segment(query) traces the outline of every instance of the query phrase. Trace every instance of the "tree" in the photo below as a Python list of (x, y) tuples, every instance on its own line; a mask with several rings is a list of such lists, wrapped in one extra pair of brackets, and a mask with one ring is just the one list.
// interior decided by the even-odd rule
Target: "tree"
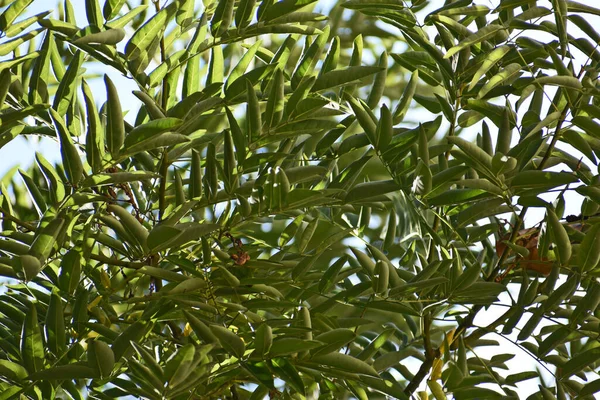
[[(130, 395), (151, 399), (420, 398), (519, 398), (524, 380), (540, 390), (529, 398), (590, 399), (599, 390), (600, 240), (598, 173), (600, 104), (598, 34), (589, 21), (600, 9), (570, 1), (501, 1), (495, 9), (470, 1), (353, 0), (339, 4), (294, 0), (144, 1), (139, 5), (121, 0), (62, 2), (57, 13), (45, 12), (27, 17), (32, 0), (1, 1), (0, 25), (2, 33), (0, 72), (0, 147), (18, 137), (39, 136), (59, 141), (61, 162), (54, 164), (38, 153), (31, 169), (8, 172), (1, 184), (0, 272), (7, 286), (0, 298), (0, 398), (115, 398)], [(520, 356), (535, 360), (548, 376), (523, 362), (505, 371), (512, 354), (504, 345), (514, 343)], [(125, 79), (135, 83), (139, 109), (117, 81)], [(581, 208), (573, 211), (565, 199), (574, 193), (584, 198)], [(523, 225), (531, 210), (543, 211), (543, 221)], [(75, 21), (78, 12), (88, 18), (83, 29)], [(494, 322), (481, 325), (475, 317), (490, 315)]]

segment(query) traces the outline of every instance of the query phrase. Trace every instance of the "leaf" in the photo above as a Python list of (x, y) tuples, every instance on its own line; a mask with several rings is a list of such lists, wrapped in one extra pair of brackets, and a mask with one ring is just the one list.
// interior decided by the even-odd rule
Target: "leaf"
[(521, 69), (521, 65), (518, 63), (513, 63), (508, 65), (498, 73), (488, 80), (488, 82), (479, 90), (478, 94), (478, 98), (482, 98), (497, 86), (506, 83), (508, 83), (515, 79), (520, 73)]
[(143, 250), (144, 254), (148, 254), (150, 250), (147, 245), (147, 239), (149, 235), (148, 231), (129, 211), (118, 205), (110, 204), (105, 208), (116, 216), (122, 224), (126, 231), (135, 241), (137, 246)]
[(483, 150), (476, 145), (459, 137), (453, 136), (447, 138), (448, 142), (454, 144), (460, 148), (468, 157), (474, 161), (478, 167), (477, 171), (485, 174), (489, 176), (494, 176), (491, 172), (492, 168), (492, 157)]
[(387, 77), (388, 57), (387, 52), (383, 51), (381, 54), (378, 61), (378, 67), (383, 68), (378, 72), (377, 72), (374, 78), (372, 87), (366, 102), (369, 107), (373, 109), (377, 106), (381, 99), (385, 90)]
[(152, 324), (148, 322), (138, 320), (132, 324), (119, 334), (119, 335), (113, 342), (111, 348), (114, 355), (114, 359), (116, 363), (123, 357), (127, 357), (131, 352), (131, 342), (137, 343), (140, 339), (146, 335), (147, 331), (151, 328)]
[(297, 88), (303, 78), (307, 75), (311, 73), (318, 61), (325, 44), (329, 38), (330, 26), (326, 25), (322, 33), (318, 35), (318, 36), (303, 55), (292, 74), (291, 83), (293, 89)]
[(97, 33), (87, 34), (73, 41), (74, 45), (101, 44), (108, 45), (115, 45), (120, 42), (125, 38), (125, 31), (119, 27), (115, 29), (110, 29), (103, 31)]
[(212, 332), (217, 338), (220, 343), (226, 351), (240, 359), (244, 355), (245, 349), (245, 345), (242, 339), (237, 335), (230, 330), (226, 328), (220, 326), (214, 325), (208, 326)]
[(262, 43), (259, 39), (247, 50), (239, 61), (231, 71), (229, 75), (225, 84), (226, 90), (230, 85), (231, 83), (235, 81), (245, 73), (248, 67), (254, 58), (256, 54)]
[(195, 4), (195, 0), (181, 0), (176, 14), (176, 20), (177, 24), (183, 27), (188, 26), (192, 22), (194, 15)]
[(453, 56), (453, 55), (466, 48), (492, 38), (497, 34), (497, 32), (504, 29), (503, 25), (494, 24), (490, 24), (483, 27), (476, 32), (462, 40), (459, 44), (449, 49), (444, 56), (445, 60)]
[(561, 52), (564, 59), (567, 53), (568, 40), (567, 27), (567, 15), (568, 9), (567, 4), (567, 0), (553, 0), (552, 2), (555, 18), (556, 26), (561, 47)]
[(99, 116), (91, 90), (87, 83), (83, 79), (82, 87), (86, 108), (87, 125), (88, 129), (86, 135), (86, 146), (85, 151), (88, 164), (91, 166), (93, 173), (97, 173), (103, 170), (103, 160), (105, 152), (104, 135), (104, 130), (102, 127)]
[(248, 143), (251, 143), (258, 139), (261, 136), (262, 130), (261, 114), (258, 99), (252, 84), (250, 81), (246, 80), (247, 100), (247, 106), (246, 110), (247, 118), (247, 123)]
[(115, 362), (115, 357), (113, 352), (106, 342), (97, 339), (88, 344), (88, 366), (98, 372), (100, 377), (106, 377), (111, 375)]
[(147, 50), (154, 39), (160, 34), (174, 14), (178, 6), (178, 2), (174, 2), (163, 8), (142, 25), (133, 35), (126, 45), (125, 48), (125, 55), (128, 60), (135, 60), (141, 56), (143, 52)]
[(137, 143), (128, 147), (124, 147), (122, 151), (123, 155), (132, 155), (140, 152), (154, 150), (164, 147), (171, 147), (183, 143), (190, 142), (190, 139), (186, 136), (181, 134), (168, 132), (164, 132)]
[(242, 0), (238, 5), (235, 14), (235, 24), (238, 29), (247, 27), (250, 23), (252, 18), (252, 14), (254, 10), (256, 4), (256, 0)]
[(385, 181), (377, 181), (361, 183), (356, 185), (349, 191), (344, 200), (347, 203), (356, 203), (373, 197), (382, 195), (399, 190), (399, 186), (392, 180), (387, 180)]
[(339, 353), (331, 353), (325, 355), (317, 356), (311, 358), (311, 362), (320, 364), (347, 372), (373, 376), (378, 376), (377, 372), (369, 365), (365, 362), (348, 355)]
[(98, 373), (93, 369), (85, 365), (75, 363), (73, 364), (61, 365), (53, 367), (33, 373), (27, 378), (34, 380), (63, 380), (86, 379), (98, 378)]
[(567, 265), (571, 256), (571, 244), (570, 239), (564, 226), (560, 222), (554, 211), (549, 209), (547, 212), (547, 217), (552, 230), (552, 234), (554, 238), (554, 241), (557, 246), (558, 259), (561, 265)]
[(77, 51), (70, 62), (66, 72), (59, 84), (57, 91), (54, 98), (53, 108), (56, 110), (59, 115), (64, 116), (73, 100), (79, 71), (83, 62), (83, 54), (81, 51)]
[(230, 25), (233, 19), (234, 0), (225, 0), (218, 3), (212, 18), (211, 21), (211, 32), (214, 37), (220, 37), (226, 32)]
[(178, 349), (176, 353), (170, 358), (165, 367), (164, 371), (164, 375), (169, 387), (175, 387), (186, 379), (192, 371), (196, 350), (193, 344), (189, 343)]
[(117, 155), (124, 142), (125, 134), (122, 110), (117, 88), (109, 77), (105, 73), (104, 79), (107, 95), (106, 111), (107, 115), (106, 134), (107, 147), (110, 154), (114, 157)]
[(310, 340), (288, 337), (282, 338), (276, 338), (273, 342), (270, 349), (268, 356), (272, 358), (298, 353), (300, 351), (306, 351), (314, 349), (319, 347), (323, 345), (321, 342)]
[(122, 183), (141, 181), (159, 177), (155, 173), (144, 171), (133, 171), (131, 172), (101, 173), (89, 176), (81, 182), (81, 187), (88, 187), (110, 185)]
[(263, 121), (264, 125), (267, 129), (265, 130), (269, 131), (280, 123), (283, 115), (284, 107), (284, 78), (282, 69), (277, 68), (274, 73), (274, 77), (271, 81), (271, 91), (268, 99)]
[(50, 191), (50, 196), (53, 203), (57, 205), (65, 199), (66, 193), (64, 185), (60, 177), (57, 172), (54, 168), (40, 153), (35, 153), (36, 161), (40, 169), (43, 173), (48, 183)]
[(516, 174), (510, 183), (510, 186), (514, 188), (538, 188), (544, 190), (559, 186), (577, 182), (579, 179), (573, 174), (565, 172), (555, 172), (547, 171), (531, 170), (529, 171), (523, 171)]
[(184, 310), (183, 312), (188, 322), (198, 338), (205, 342), (209, 344), (218, 342), (217, 335), (216, 337), (206, 324), (187, 311)]
[(271, 368), (275, 374), (293, 388), (297, 392), (304, 396), (305, 394), (305, 385), (301, 377), (295, 367), (285, 358), (273, 358), (271, 361)]
[(28, 374), (26, 369), (22, 366), (16, 363), (6, 360), (0, 360), (0, 374), (5, 377), (11, 380), (16, 381), (21, 381), (25, 379)]
[(345, 85), (352, 82), (359, 80), (371, 75), (381, 72), (384, 68), (379, 67), (361, 66), (352, 66), (344, 69), (334, 70), (320, 75), (312, 87), (312, 91), (319, 91)]
[(321, 334), (315, 337), (314, 340), (325, 344), (315, 349), (311, 352), (313, 357), (334, 352), (347, 345), (355, 339), (356, 335), (351, 329), (338, 328)]
[(583, 116), (577, 116), (571, 120), (574, 124), (585, 131), (585, 132), (597, 138), (600, 138), (600, 124), (596, 122), (591, 118)]
[(589, 349), (578, 354), (569, 360), (562, 366), (562, 370), (565, 377), (568, 377), (581, 371), (587, 367), (597, 362), (600, 358), (600, 348), (596, 347), (596, 348)]
[(24, 43), (29, 41), (34, 38), (44, 30), (42, 29), (37, 29), (29, 32), (14, 39), (7, 41), (0, 45), (0, 56), (6, 56), (17, 48)]
[(0, 31), (4, 32), (12, 25), (16, 18), (18, 18), (32, 2), (34, 0), (15, 0), (11, 4), (0, 16)]
[(600, 260), (600, 224), (595, 224), (585, 233), (585, 237), (581, 243), (577, 255), (577, 261), (579, 268), (583, 271), (588, 271), (596, 266)]
[(57, 113), (54, 109), (50, 109), (50, 114), (54, 123), (54, 126), (60, 141), (60, 150), (63, 163), (68, 178), (70, 183), (76, 186), (83, 176), (83, 165), (76, 147), (72, 140), (71, 135), (64, 123), (62, 116)]
[(34, 303), (31, 303), (26, 314), (21, 333), (21, 337), (20, 350), (24, 365), (28, 372), (32, 374), (43, 369), (45, 355), (41, 332), (39, 327), (36, 307)]
[(271, 348), (273, 340), (272, 328), (265, 323), (262, 323), (256, 331), (255, 346), (255, 351), (257, 355), (264, 358), (269, 352)]
[[(148, 4), (143, 4), (133, 8), (128, 12), (122, 16), (117, 18), (110, 21), (105, 24), (106, 28), (113, 29), (119, 29), (123, 28), (138, 15), (143, 12), (148, 8)], [(106, 2), (105, 1), (105, 5), (111, 2), (120, 2), (122, 3), (127, 0), (110, 0)], [(105, 18), (108, 20), (114, 18), (118, 12), (113, 11), (110, 15), (114, 14), (112, 18)]]
[(103, 13), (104, 18), (108, 21), (116, 17), (119, 13), (123, 6), (126, 2), (126, 0), (108, 0), (104, 2)]

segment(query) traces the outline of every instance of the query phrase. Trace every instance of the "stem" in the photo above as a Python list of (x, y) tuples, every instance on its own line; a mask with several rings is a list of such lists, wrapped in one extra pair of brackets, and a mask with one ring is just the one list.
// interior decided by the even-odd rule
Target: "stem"
[(416, 375), (411, 380), (403, 392), (410, 396), (417, 389), (422, 381), (428, 374), (432, 366), (435, 359), (439, 357), (440, 351), (439, 349), (433, 349), (430, 336), (430, 330), (432, 322), (432, 317), (430, 313), (427, 313), (423, 318), (423, 330), (422, 334), (425, 351), (425, 360)]
[(35, 231), (36, 227), (32, 225), (13, 216), (4, 209), (4, 208), (0, 207), (0, 213), (4, 216), (1, 218), (11, 221), (17, 224), (30, 231)]

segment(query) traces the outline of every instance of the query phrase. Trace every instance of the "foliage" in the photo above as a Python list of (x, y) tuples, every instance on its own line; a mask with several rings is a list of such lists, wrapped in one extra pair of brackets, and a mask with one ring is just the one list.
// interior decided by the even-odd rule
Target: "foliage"
[[(38, 153), (31, 169), (10, 172), (2, 179), (0, 271), (8, 283), (0, 301), (0, 398), (115, 398), (132, 395), (150, 399), (405, 398), (424, 389), (437, 399), (518, 398), (518, 382), (528, 380), (541, 387), (531, 398), (590, 398), (600, 389), (599, 288), (600, 264), (599, 181), (595, 170), (600, 149), (599, 35), (587, 20), (600, 10), (574, 1), (500, 1), (495, 9), (467, 0), (441, 2), (386, 0), (347, 1), (333, 6), (326, 17), (318, 12), (328, 7), (313, 0), (144, 1), (140, 6), (121, 0), (85, 0), (86, 27), (77, 26), (74, 11), (84, 3), (64, 0), (58, 10), (25, 17), (32, 0), (3, 1), (0, 75), (0, 147), (20, 136), (53, 138), (59, 142), (62, 162), (55, 165)], [(507, 340), (553, 375), (550, 380), (526, 365), (505, 372), (513, 354), (503, 348)], [(118, 84), (121, 75), (136, 83), (141, 108), (132, 110)], [(585, 196), (580, 215), (565, 217), (565, 194)], [(523, 230), (527, 212), (536, 208), (546, 211), (544, 222)], [(475, 317), (492, 313), (494, 322), (479, 326)], [(479, 133), (475, 142), (468, 141), (468, 128)], [(480, 353), (491, 348), (494, 356), (486, 360)], [(91, 73), (100, 64), (106, 75)]]

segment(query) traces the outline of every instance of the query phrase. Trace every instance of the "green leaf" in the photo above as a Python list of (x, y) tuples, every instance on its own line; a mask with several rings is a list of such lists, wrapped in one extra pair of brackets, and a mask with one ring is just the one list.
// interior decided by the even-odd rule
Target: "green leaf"
[(212, 332), (217, 338), (220, 343), (226, 351), (240, 359), (244, 355), (245, 349), (245, 345), (242, 339), (237, 335), (230, 330), (221, 326), (213, 325), (208, 326)]
[(535, 79), (532, 84), (542, 85), (548, 85), (559, 86), (571, 89), (581, 90), (583, 86), (579, 79), (571, 76), (546, 76), (540, 77)]
[(31, 303), (25, 317), (22, 327), (20, 349), (24, 365), (28, 372), (32, 374), (43, 369), (45, 355), (41, 332), (39, 327), (36, 307), (34, 303)]
[(573, 174), (565, 172), (555, 172), (547, 171), (531, 170), (529, 171), (524, 171), (517, 173), (511, 181), (510, 186), (514, 188), (538, 188), (544, 190), (559, 186), (577, 182), (579, 178)]
[(38, 187), (30, 176), (23, 170), (19, 169), (19, 173), (24, 181), (26, 188), (36, 209), (38, 214), (41, 215), (46, 211), (47, 207), (46, 202), (40, 191)]
[(552, 234), (554, 238), (554, 243), (556, 244), (558, 252), (558, 259), (561, 265), (567, 265), (571, 256), (571, 242), (567, 232), (564, 226), (560, 222), (554, 211), (549, 209), (547, 212), (547, 217), (549, 221), (549, 224), (552, 230)]
[(152, 324), (146, 321), (142, 321), (138, 320), (132, 324), (119, 334), (119, 335), (113, 342), (111, 348), (114, 355), (114, 359), (116, 363), (123, 357), (127, 357), (132, 351), (131, 346), (131, 342), (139, 342), (141, 338), (145, 336), (149, 329), (151, 329)]
[(60, 142), (60, 150), (63, 163), (69, 182), (76, 186), (83, 176), (83, 165), (77, 149), (72, 140), (71, 135), (64, 123), (63, 118), (54, 109), (50, 109), (50, 114), (54, 123), (55, 129)]
[(588, 134), (597, 138), (600, 138), (600, 124), (596, 122), (591, 118), (583, 116), (577, 116), (572, 119), (573, 124), (584, 130)]
[(562, 366), (562, 370), (565, 377), (568, 377), (581, 371), (587, 367), (592, 365), (596, 363), (600, 358), (600, 348), (596, 347), (596, 348), (589, 349), (578, 354), (569, 360)]
[(144, 254), (148, 254), (150, 250), (147, 245), (147, 240), (149, 233), (147, 229), (126, 209), (118, 205), (109, 204), (106, 209), (117, 217), (122, 224), (126, 231), (135, 241), (135, 245), (136, 245), (143, 250)]
[(481, 88), (477, 94), (478, 98), (482, 98), (498, 85), (505, 84), (509, 83), (515, 79), (520, 75), (521, 69), (521, 65), (518, 63), (513, 63), (508, 65), (498, 73), (488, 80), (488, 82)]
[(103, 23), (103, 18), (102, 14), (98, 0), (85, 0), (86, 15), (88, 20), (89, 24), (97, 27), (101, 27)]
[(490, 24), (483, 27), (476, 32), (462, 40), (459, 44), (449, 49), (444, 56), (445, 59), (449, 58), (460, 51), (473, 45), (478, 44), (486, 40), (493, 38), (499, 31), (504, 29), (503, 25), (494, 24)]
[(74, 363), (74, 364), (61, 365), (53, 367), (33, 373), (27, 378), (34, 380), (63, 380), (86, 379), (98, 378), (98, 373), (93, 369), (83, 364)]
[(579, 268), (583, 271), (588, 271), (596, 266), (600, 260), (600, 224), (595, 224), (585, 233), (585, 237), (581, 243), (577, 255), (577, 261)]
[(81, 182), (81, 187), (88, 187), (110, 185), (147, 180), (159, 177), (155, 173), (143, 171), (133, 171), (131, 172), (101, 173), (89, 176)]
[(158, 36), (159, 36), (170, 20), (175, 13), (179, 2), (173, 2), (159, 11), (147, 21), (136, 31), (128, 42), (125, 48), (125, 55), (128, 60), (135, 60), (141, 56), (150, 46), (153, 40)]
[(28, 42), (32, 39), (36, 37), (37, 35), (43, 31), (43, 29), (37, 29), (29, 32), (14, 39), (7, 41), (0, 45), (0, 56), (5, 56), (12, 52), (18, 47), (24, 43)]
[(0, 374), (5, 377), (11, 380), (17, 381), (21, 381), (25, 379), (28, 374), (26, 369), (22, 366), (16, 363), (6, 360), (0, 360)]
[(164, 375), (169, 387), (175, 387), (186, 379), (191, 374), (196, 350), (193, 344), (189, 343), (178, 349), (176, 353), (170, 358), (165, 367), (164, 371)]
[(103, 13), (104, 18), (108, 21), (116, 17), (119, 13), (123, 6), (126, 2), (126, 0), (108, 0), (104, 2)]
[(233, 13), (235, 1), (233, 0), (226, 0), (218, 2), (218, 3), (212, 18), (211, 21), (211, 32), (214, 37), (219, 37), (223, 35), (227, 30), (231, 24), (233, 17)]
[(321, 334), (315, 337), (314, 340), (325, 344), (315, 349), (311, 352), (313, 357), (330, 353), (338, 350), (347, 345), (355, 339), (356, 335), (351, 329), (338, 328)]
[(271, 360), (271, 368), (275, 374), (293, 388), (297, 392), (304, 396), (305, 394), (305, 385), (303, 381), (295, 367), (285, 358), (275, 358)]
[(176, 20), (177, 24), (183, 27), (188, 26), (192, 22), (194, 15), (195, 4), (195, 0), (181, 0), (176, 14)]
[(117, 88), (112, 81), (107, 75), (104, 75), (104, 79), (107, 95), (107, 103), (106, 110), (107, 116), (106, 133), (107, 147), (110, 154), (114, 157), (118, 154), (121, 147), (123, 146), (125, 135), (123, 116)]
[(367, 182), (355, 185), (347, 194), (344, 200), (347, 203), (355, 203), (374, 197), (382, 195), (399, 190), (399, 186), (392, 180), (388, 180), (386, 181), (379, 181)]
[(477, 171), (485, 174), (488, 176), (494, 176), (491, 172), (492, 168), (492, 157), (488, 154), (482, 149), (476, 145), (461, 138), (456, 136), (452, 136), (447, 138), (448, 142), (457, 146), (478, 166)]
[(334, 70), (320, 75), (313, 85), (312, 91), (321, 91), (323, 90), (346, 85), (352, 82), (357, 81), (366, 77), (380, 72), (385, 69), (380, 67), (360, 66), (352, 66), (344, 69)]
[(259, 39), (247, 50), (243, 56), (231, 71), (229, 75), (225, 84), (226, 90), (230, 85), (233, 82), (243, 75), (254, 58), (256, 54), (262, 43)]
[(88, 344), (88, 366), (98, 372), (100, 377), (106, 377), (111, 375), (115, 362), (115, 356), (112, 349), (108, 345), (107, 343), (97, 339)]
[(277, 68), (274, 73), (274, 77), (271, 81), (271, 91), (268, 99), (263, 121), (265, 129), (269, 131), (280, 123), (283, 115), (284, 107), (284, 78), (282, 69)]
[(83, 62), (83, 54), (81, 51), (77, 51), (68, 66), (66, 73), (61, 80), (54, 98), (53, 108), (56, 110), (59, 115), (64, 116), (73, 100), (79, 71)]
[(86, 146), (85, 151), (88, 164), (91, 166), (93, 173), (97, 173), (103, 170), (103, 160), (105, 152), (104, 135), (104, 130), (102, 127), (99, 116), (91, 90), (84, 79), (82, 82), (82, 87), (86, 108), (87, 125), (88, 129), (86, 135)]
[(32, 2), (34, 0), (15, 0), (11, 4), (0, 16), (0, 31), (4, 32), (12, 25), (16, 18), (18, 18)]
[(50, 196), (53, 203), (57, 205), (65, 199), (66, 193), (64, 185), (60, 177), (54, 168), (40, 153), (35, 153), (36, 161), (38, 165), (42, 171), (48, 183), (50, 191)]
[(210, 344), (217, 343), (218, 341), (217, 337), (207, 325), (203, 322), (187, 311), (184, 310), (183, 312), (191, 327), (196, 334), (196, 336), (204, 342)]
[(300, 351), (306, 351), (314, 349), (319, 347), (323, 345), (322, 343), (317, 341), (311, 340), (301, 339), (289, 337), (282, 338), (276, 338), (272, 344), (268, 355), (272, 358), (298, 353)]
[(98, 44), (111, 45), (115, 45), (120, 42), (124, 39), (126, 34), (124, 30), (120, 28), (110, 29), (103, 31), (97, 33), (87, 34), (73, 41), (73, 44), (77, 45)]
[(326, 25), (321, 34), (320, 33), (304, 54), (298, 63), (293, 73), (291, 80), (292, 89), (296, 89), (300, 83), (307, 75), (311, 74), (313, 69), (318, 61), (325, 44), (329, 38), (330, 26)]
[(347, 372), (373, 376), (378, 376), (377, 372), (369, 365), (363, 361), (348, 355), (339, 353), (331, 353), (329, 354), (313, 357), (310, 360), (315, 363), (321, 364), (332, 368)]
[(252, 18), (252, 14), (254, 10), (256, 4), (256, 0), (242, 0), (238, 5), (235, 15), (235, 24), (238, 29), (247, 27), (250, 23)]
[[(133, 8), (128, 12), (122, 16), (112, 20), (112, 21), (106, 23), (105, 26), (110, 29), (119, 29), (123, 28), (138, 15), (143, 12), (148, 8), (148, 5), (143, 4)], [(110, 0), (106, 2), (105, 1), (105, 5), (111, 2), (121, 2), (120, 8), (126, 0)], [(111, 11), (112, 18), (105, 18), (108, 20), (114, 18), (119, 11)]]
[(264, 358), (269, 352), (271, 348), (273, 340), (272, 328), (265, 323), (262, 323), (256, 331), (255, 347), (255, 351), (257, 355)]

